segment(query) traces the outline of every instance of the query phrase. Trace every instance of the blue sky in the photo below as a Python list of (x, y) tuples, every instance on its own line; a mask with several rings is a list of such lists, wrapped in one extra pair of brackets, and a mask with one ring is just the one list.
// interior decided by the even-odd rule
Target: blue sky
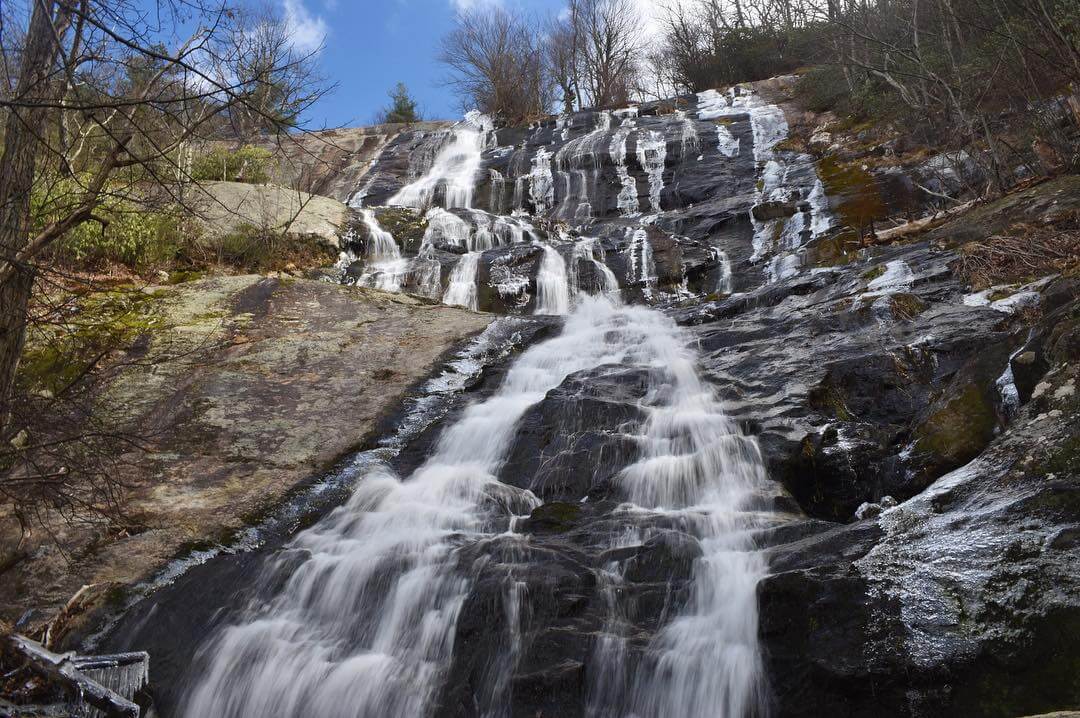
[[(461, 113), (452, 91), (445, 83), (446, 71), (437, 61), (440, 38), (451, 28), (454, 14), (458, 7), (496, 3), (500, 0), (274, 0), (289, 23), (298, 47), (314, 44), (325, 34), (324, 47), (320, 61), (324, 74), (339, 87), (311, 110), (308, 119), (313, 126), (351, 126), (370, 123), (378, 109), (388, 103), (387, 93), (397, 81), (405, 82), (427, 118), (458, 118)], [(505, 4), (511, 4), (537, 14), (557, 13), (565, 4), (563, 0), (501, 0)]]

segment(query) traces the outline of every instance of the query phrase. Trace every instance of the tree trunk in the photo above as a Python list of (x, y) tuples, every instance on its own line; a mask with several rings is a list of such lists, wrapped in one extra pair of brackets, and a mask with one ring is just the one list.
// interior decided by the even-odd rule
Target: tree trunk
[[(57, 110), (42, 105), (55, 105), (63, 88), (63, 78), (52, 77), (66, 24), (60, 20), (61, 11), (57, 2), (40, 0), (33, 3), (33, 12), (24, 47), (19, 80), (14, 97), (20, 104), (12, 107), (6, 123), (3, 154), (0, 158), (0, 259), (10, 263), (29, 240), (31, 195), (35, 178), (35, 164), (41, 148), (41, 133), (48, 132), (50, 115)], [(8, 439), (14, 380), (25, 337), (27, 306), (34, 277), (32, 267), (15, 265), (15, 271), (0, 286), (0, 439)]]

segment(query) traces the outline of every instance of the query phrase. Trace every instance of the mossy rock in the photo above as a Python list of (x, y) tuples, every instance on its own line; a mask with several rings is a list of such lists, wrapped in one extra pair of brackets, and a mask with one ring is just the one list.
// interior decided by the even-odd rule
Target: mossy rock
[(809, 402), (810, 406), (836, 418), (842, 421), (850, 421), (855, 418), (848, 407), (845, 395), (839, 387), (827, 379), (809, 392)]
[(830, 236), (819, 239), (811, 247), (812, 257), (811, 264), (815, 267), (829, 267), (845, 265), (857, 260), (862, 246), (857, 232), (849, 230)]
[(999, 426), (999, 419), (994, 402), (987, 393), (974, 383), (966, 383), (948, 399), (940, 402), (938, 407), (915, 430), (916, 452), (924, 458), (927, 470), (937, 475), (964, 465), (976, 457), (992, 440)]
[(140, 337), (149, 336), (163, 324), (162, 307), (159, 299), (163, 292), (147, 292), (135, 287), (128, 286), (100, 292), (93, 292), (70, 298), (74, 311), (67, 315), (63, 323), (33, 325), (29, 327), (18, 373), (19, 384), (26, 390), (56, 393), (64, 389), (110, 352), (130, 350)]
[(834, 207), (840, 216), (845, 226), (856, 229), (866, 227), (888, 215), (888, 209), (882, 198), (874, 176), (859, 166), (844, 164), (831, 157), (825, 157), (818, 162), (818, 172), (828, 196), (834, 199)]
[(886, 270), (884, 265), (878, 265), (863, 273), (861, 276), (863, 280), (870, 282), (884, 275)]
[(526, 522), (526, 530), (533, 532), (564, 532), (573, 528), (576, 524), (581, 512), (581, 508), (578, 504), (562, 502), (548, 502), (534, 509)]
[(414, 254), (418, 252), (422, 243), (428, 224), (424, 216), (415, 209), (402, 207), (383, 207), (375, 210), (375, 214), (381, 226), (392, 235), (400, 247), (405, 253)]

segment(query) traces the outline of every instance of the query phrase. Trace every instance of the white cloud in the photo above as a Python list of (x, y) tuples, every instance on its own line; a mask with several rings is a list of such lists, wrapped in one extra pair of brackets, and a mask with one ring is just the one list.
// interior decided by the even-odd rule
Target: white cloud
[(288, 30), (294, 48), (299, 52), (308, 53), (317, 50), (323, 43), (328, 33), (328, 27), (326, 22), (321, 16), (313, 15), (304, 4), (302, 0), (281, 0), (285, 24)]
[(503, 5), (502, 0), (450, 0), (450, 4), (458, 11), (466, 11), (481, 7), (498, 7)]

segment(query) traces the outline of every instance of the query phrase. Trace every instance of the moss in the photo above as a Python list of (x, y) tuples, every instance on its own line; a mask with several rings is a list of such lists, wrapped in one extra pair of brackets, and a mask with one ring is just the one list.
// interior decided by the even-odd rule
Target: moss
[(889, 297), (890, 308), (894, 317), (903, 321), (910, 321), (925, 311), (928, 307), (928, 304), (915, 295), (907, 293), (896, 293)]
[(794, 136), (789, 136), (775, 145), (774, 149), (781, 151), (796, 152), (801, 152), (805, 151), (805, 146), (802, 140)]
[(935, 463), (942, 469), (950, 469), (963, 465), (977, 456), (993, 437), (998, 426), (998, 418), (994, 405), (975, 384), (969, 383), (919, 426), (915, 430), (918, 451), (936, 458)]
[(1045, 461), (1038, 467), (1043, 474), (1054, 474), (1060, 476), (1080, 475), (1080, 434), (1072, 437), (1055, 449)]
[(817, 241), (812, 248), (813, 255), (812, 264), (817, 267), (829, 267), (847, 264), (858, 259), (861, 246), (857, 231), (846, 231)]
[(886, 270), (884, 265), (877, 265), (861, 275), (863, 280), (869, 282), (882, 276), (883, 276)]
[(538, 530), (558, 532), (569, 530), (576, 523), (581, 511), (580, 505), (574, 503), (560, 502), (550, 502), (542, 505), (533, 510), (528, 520), (527, 526), (531, 530)]
[(179, 270), (169, 273), (167, 281), (168, 285), (173, 285), (196, 281), (206, 276), (207, 272), (200, 270)]
[(1014, 294), (1014, 291), (1010, 289), (1000, 289), (995, 291), (988, 295), (989, 301), (993, 302), (1008, 298)]
[(850, 421), (855, 418), (846, 404), (845, 397), (840, 388), (830, 380), (827, 379), (811, 391), (809, 397), (810, 406), (829, 413), (842, 421)]
[(826, 157), (818, 161), (818, 172), (826, 190), (827, 195), (837, 201), (835, 208), (846, 226), (855, 229), (866, 227), (886, 216), (888, 212), (879, 192), (874, 177), (860, 166), (845, 164), (831, 157)]
[(413, 253), (418, 252), (427, 228), (427, 220), (415, 210), (408, 208), (381, 208), (376, 211), (376, 216), (381, 226), (392, 235), (398, 243), (406, 252)]
[(28, 329), (27, 340), (19, 366), (19, 383), (25, 389), (31, 391), (48, 391), (54, 394), (62, 390), (111, 352), (130, 349), (137, 339), (160, 329), (162, 322), (160, 300), (162, 292), (146, 293), (132, 286), (103, 292), (96, 292), (70, 298), (73, 310), (62, 323), (33, 325)]

